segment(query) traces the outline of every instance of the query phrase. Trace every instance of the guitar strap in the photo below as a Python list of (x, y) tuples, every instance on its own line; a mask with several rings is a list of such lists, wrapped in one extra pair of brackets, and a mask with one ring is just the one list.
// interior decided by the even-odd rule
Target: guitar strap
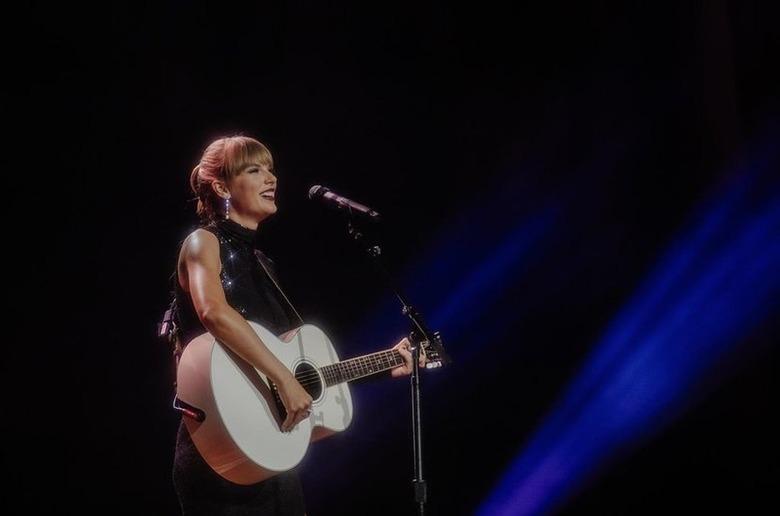
[(254, 253), (259, 263), (267, 276), (271, 281), (286, 303), (292, 312), (297, 318), (300, 324), (303, 325), (304, 321), (287, 296), (280, 286), (276, 277), (273, 271), (273, 266), (272, 261), (259, 250), (255, 249)]
[[(176, 318), (177, 311), (176, 302), (175, 288), (171, 288), (171, 300), (163, 315), (162, 319), (158, 324), (157, 333), (157, 337), (170, 347), (172, 354), (171, 370), (172, 386), (174, 394), (174, 408), (178, 409), (175, 396), (177, 385), (177, 372), (179, 360), (183, 350), (181, 339), (181, 334)], [(175, 273), (170, 277), (171, 285), (176, 279)]]
[(161, 321), (158, 325), (158, 337), (170, 345), (177, 363), (182, 351), (183, 351), (180, 340), (180, 335), (176, 321), (176, 302), (175, 295), (173, 295), (170, 304), (165, 312)]

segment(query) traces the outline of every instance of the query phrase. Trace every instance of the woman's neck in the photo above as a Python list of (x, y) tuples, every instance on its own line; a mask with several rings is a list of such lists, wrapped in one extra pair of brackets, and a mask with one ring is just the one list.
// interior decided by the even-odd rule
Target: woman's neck
[(252, 231), (256, 231), (259, 225), (260, 221), (244, 218), (237, 215), (230, 213), (229, 219), (243, 227)]

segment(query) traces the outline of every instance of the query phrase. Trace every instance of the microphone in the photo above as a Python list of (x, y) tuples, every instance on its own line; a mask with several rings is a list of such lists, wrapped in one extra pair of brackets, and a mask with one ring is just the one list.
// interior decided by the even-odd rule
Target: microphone
[(320, 185), (313, 185), (308, 192), (308, 199), (318, 201), (330, 208), (345, 212), (351, 215), (359, 215), (372, 222), (379, 222), (382, 218), (377, 212), (368, 207), (344, 197), (338, 195), (334, 193), (329, 189)]

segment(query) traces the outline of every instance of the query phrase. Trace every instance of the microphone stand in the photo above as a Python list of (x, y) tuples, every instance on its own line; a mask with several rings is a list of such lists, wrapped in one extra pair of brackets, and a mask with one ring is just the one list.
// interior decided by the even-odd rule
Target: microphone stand
[(431, 332), (425, 324), (417, 310), (410, 305), (397, 287), (381, 258), (381, 247), (375, 243), (367, 241), (362, 231), (353, 224), (352, 217), (348, 222), (348, 233), (366, 252), (388, 287), (394, 294), (401, 304), (402, 308), (401, 312), (410, 319), (412, 327), (411, 349), (412, 353), (411, 392), (414, 473), (413, 486), (418, 515), (423, 516), (427, 499), (427, 486), (423, 476), (421, 401), (419, 366), (420, 346), (425, 343), (441, 343), (439, 332)]

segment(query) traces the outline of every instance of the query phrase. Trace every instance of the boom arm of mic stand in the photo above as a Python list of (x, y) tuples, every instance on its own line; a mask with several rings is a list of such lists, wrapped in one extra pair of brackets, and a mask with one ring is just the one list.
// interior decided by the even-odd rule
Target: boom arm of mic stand
[(393, 281), (391, 276), (384, 265), (381, 258), (381, 247), (377, 244), (366, 243), (364, 234), (350, 220), (348, 224), (348, 232), (353, 239), (364, 248), (374, 264), (388, 288), (390, 289), (402, 305), (402, 314), (407, 316), (411, 321), (414, 328), (421, 333), (426, 340), (433, 341), (435, 336), (428, 328), (422, 320), (420, 314), (407, 301), (405, 297), (400, 292)]

